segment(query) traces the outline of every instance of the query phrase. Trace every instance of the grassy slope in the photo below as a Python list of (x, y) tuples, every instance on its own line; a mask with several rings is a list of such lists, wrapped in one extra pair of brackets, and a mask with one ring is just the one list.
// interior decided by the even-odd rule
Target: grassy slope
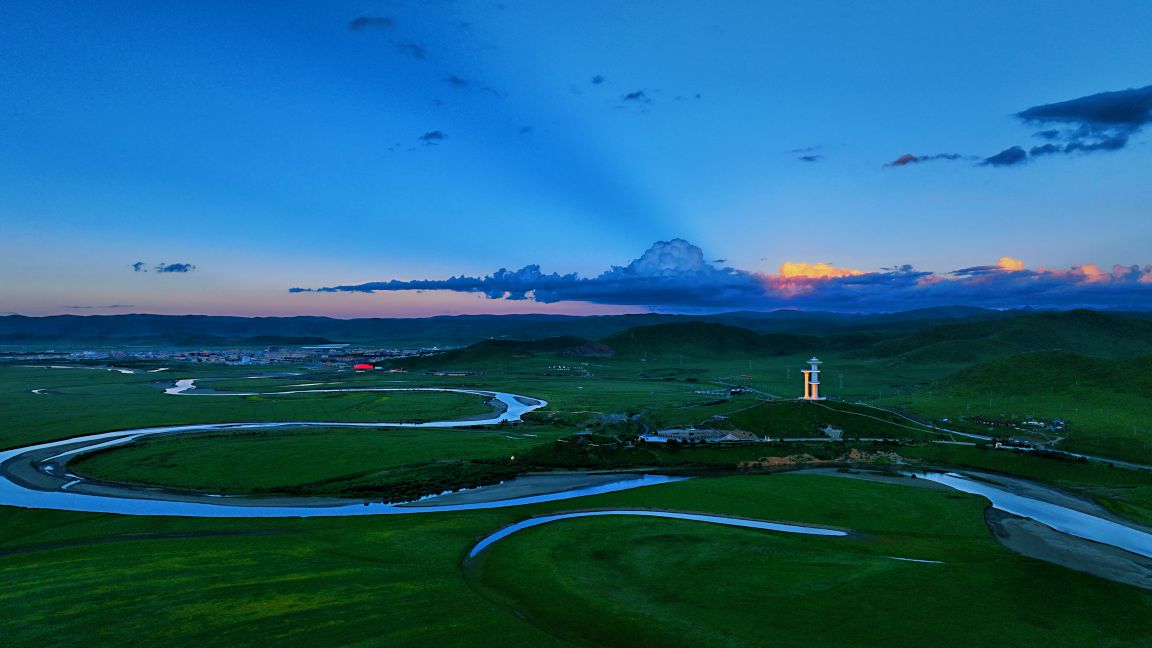
[(859, 356), (896, 358), (909, 362), (970, 363), (1023, 352), (1061, 349), (1083, 354), (1106, 357), (1117, 357), (1152, 353), (1152, 320), (1084, 310), (1040, 313), (1004, 319), (939, 325), (877, 343), (870, 348), (857, 350)]
[(71, 472), (99, 479), (226, 493), (243, 493), (258, 490), (280, 492), (320, 483), (312, 492), (327, 493), (353, 486), (387, 482), (399, 472), (423, 464), (442, 464), (474, 459), (500, 459), (519, 454), (558, 435), (557, 428), (540, 426), (503, 431), (440, 429), (333, 429), (317, 428), (239, 433), (182, 435), (147, 440), (105, 452), (84, 455), (68, 464)]
[(628, 358), (668, 359), (691, 358), (744, 358), (750, 356), (766, 356), (805, 352), (809, 349), (818, 347), (820, 338), (791, 334), (759, 334), (747, 329), (714, 323), (693, 322), (664, 324), (634, 328), (602, 339), (602, 343), (614, 349), (621, 357)]
[[(982, 527), (983, 500), (971, 496), (823, 477), (775, 476), (697, 480), (567, 502), (512, 509), (399, 517), (295, 520), (208, 520), (97, 515), (0, 509), (1, 631), (12, 646), (71, 644), (83, 636), (88, 643), (115, 645), (147, 641), (172, 645), (325, 644), (506, 646), (551, 645), (551, 637), (482, 599), (462, 578), (458, 561), (477, 538), (525, 517), (575, 508), (620, 507), (673, 508), (850, 527), (865, 532), (860, 538), (806, 538), (678, 521), (617, 518), (563, 522), (516, 534), (495, 547), (481, 567), (479, 586), (526, 610), (548, 629), (614, 644), (771, 644), (910, 645), (1136, 644), (1150, 634), (1152, 595), (1018, 556), (998, 546)], [(945, 566), (890, 561), (886, 555), (946, 560)]]
[(1032, 417), (1063, 418), (1069, 423), (1059, 448), (1148, 463), (1152, 460), (1152, 357), (1103, 359), (1052, 351), (1012, 356), (967, 368), (938, 383), (930, 395), (921, 392), (918, 402), (906, 405), (929, 416), (958, 418), (967, 414), (994, 417)]
[(237, 646), (242, 645), (372, 645), (529, 646), (552, 645), (550, 638), (486, 603), (460, 579), (458, 560), (475, 538), (514, 519), (510, 512), (431, 516), (277, 520), (211, 520), (92, 515), (0, 508), (0, 580), (0, 604), (5, 609), (0, 628), (6, 646), (113, 645)]
[[(555, 634), (587, 643), (613, 645), (625, 638), (632, 645), (1109, 645), (1138, 645), (1152, 633), (1151, 594), (1013, 555), (990, 539), (982, 519), (983, 500), (959, 494), (820, 477), (775, 476), (693, 481), (634, 494), (599, 497), (595, 505), (620, 504), (707, 511), (780, 520), (844, 526), (863, 532), (855, 538), (816, 538), (721, 527), (700, 523), (628, 517), (561, 521), (515, 534), (494, 547), (478, 570), (477, 581), (496, 600), (521, 611)], [(888, 555), (945, 561), (941, 564), (911, 563), (887, 559)]]
[(1152, 392), (1152, 356), (1112, 359), (1094, 358), (1063, 351), (1044, 351), (1018, 355), (977, 365), (959, 372), (942, 382), (940, 386), (975, 393), (985, 393), (1009, 389), (1012, 393), (1022, 395), (1058, 392), (1080, 397), (1095, 392), (1108, 391), (1141, 396)]

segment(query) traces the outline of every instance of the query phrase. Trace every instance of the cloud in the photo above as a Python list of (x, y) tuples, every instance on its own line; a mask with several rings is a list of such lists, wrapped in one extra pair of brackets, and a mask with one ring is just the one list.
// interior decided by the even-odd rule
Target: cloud
[(1101, 151), (1114, 151), (1123, 148), (1128, 142), (1128, 135), (1115, 135), (1094, 141), (1088, 141), (1078, 140), (1068, 143), (1064, 148), (1064, 152), (1068, 153), (1080, 151), (1084, 152)]
[(363, 16), (363, 15), (351, 20), (348, 24), (348, 28), (354, 31), (358, 31), (371, 28), (374, 29), (388, 29), (393, 27), (395, 23), (390, 17), (378, 16)]
[(998, 261), (997, 267), (1002, 270), (1009, 271), (1023, 271), (1025, 268), (1022, 260), (1004, 256), (1000, 258)]
[(425, 47), (415, 42), (405, 41), (397, 44), (397, 48), (401, 51), (409, 54), (418, 59), (426, 59), (427, 55), (427, 51)]
[(919, 156), (911, 154), (905, 154), (885, 164), (884, 167), (901, 167), (913, 164), (937, 160), (956, 160), (966, 157), (959, 154), (948, 153), (931, 155)]
[(1017, 259), (1010, 257), (1001, 257), (995, 265), (990, 265), (976, 266), (955, 270), (948, 274), (955, 276), (975, 276), (984, 275), (997, 272), (1013, 272), (1024, 271), (1024, 265), (1022, 260)]
[(1028, 154), (1021, 146), (1013, 146), (983, 160), (980, 164), (983, 166), (991, 166), (998, 167), (1018, 165), (1027, 162)]
[(599, 85), (605, 82), (606, 78), (602, 75), (598, 74), (593, 76), (590, 81), (592, 85)]
[[(163, 262), (154, 266), (153, 270), (158, 273), (187, 273), (195, 270), (197, 266), (187, 263), (175, 263), (167, 264)], [(141, 260), (130, 265), (134, 272), (149, 272), (148, 265)]]
[(1056, 103), (1039, 105), (1020, 112), (1016, 116), (1025, 121), (1048, 124), (1065, 123), (1095, 130), (1138, 129), (1152, 122), (1152, 85), (1141, 88), (1105, 92)]
[(825, 158), (825, 154), (819, 153), (823, 148), (822, 144), (797, 148), (786, 151), (787, 154), (795, 155), (798, 161), (811, 163), (818, 162)]
[(626, 103), (630, 103), (647, 104), (651, 102), (651, 100), (647, 94), (642, 90), (636, 91), (624, 94), (621, 98), (621, 102)]
[(845, 268), (840, 268), (824, 262), (813, 263), (799, 262), (785, 262), (780, 266), (779, 275), (784, 278), (830, 278), (855, 276), (864, 274), (863, 271)]
[(682, 239), (657, 242), (639, 258), (591, 277), (543, 272), (538, 264), (511, 271), (503, 268), (487, 276), (467, 276), (409, 281), (396, 280), (317, 288), (291, 288), (292, 293), (382, 292), (435, 290), (481, 294), (491, 299), (552, 303), (565, 301), (646, 307), (653, 310), (676, 311), (769, 310), (779, 308), (821, 309), (860, 312), (894, 311), (942, 305), (967, 305), (997, 308), (1020, 307), (1152, 307), (1152, 265), (1116, 265), (1108, 272), (1093, 264), (1080, 264), (1067, 269), (1026, 269), (1021, 260), (1002, 256), (996, 264), (966, 268), (942, 274), (922, 271), (903, 265), (871, 271), (840, 267), (828, 263), (784, 262), (776, 275), (718, 266), (722, 261), (707, 262), (700, 248)]
[[(1019, 112), (1013, 115), (1031, 128), (1046, 127), (1032, 133), (1047, 143), (1026, 150), (1021, 146), (1012, 146), (979, 161), (978, 166), (1009, 167), (1027, 163), (1030, 158), (1053, 155), (1118, 151), (1127, 146), (1131, 138), (1152, 122), (1152, 86), (1104, 92), (1059, 102), (1037, 105)], [(958, 159), (965, 156), (950, 154), (930, 156), (918, 156), (906, 154), (886, 164), (885, 167), (896, 167), (936, 159)]]
[(462, 91), (477, 91), (489, 94), (498, 98), (503, 98), (505, 95), (493, 88), (483, 83), (479, 83), (462, 77), (456, 74), (450, 74), (441, 80), (447, 84)]
[(62, 307), (71, 310), (105, 309), (123, 309), (134, 308), (134, 305), (110, 304), (112, 305), (67, 305)]
[(581, 278), (575, 274), (544, 274), (538, 265), (530, 265), (515, 271), (501, 269), (485, 277), (452, 277), (444, 280), (390, 281), (313, 289), (293, 288), (289, 292), (380, 292), (406, 290), (443, 290), (483, 294), (491, 299), (530, 300), (542, 303), (577, 301), (605, 304), (674, 304), (679, 306), (699, 308), (739, 306), (763, 294), (762, 282), (753, 274), (715, 266), (705, 261), (701, 249), (680, 238), (656, 243), (640, 257), (625, 266), (615, 266), (595, 277)]
[(1152, 85), (1146, 87), (1099, 93), (1070, 100), (1036, 106), (1017, 113), (1016, 117), (1028, 124), (1064, 127), (1047, 129), (1034, 133), (1039, 138), (1063, 142), (1062, 148), (1055, 145), (1035, 147), (1033, 155), (1084, 153), (1119, 150), (1125, 147), (1131, 138), (1152, 122)]
[(446, 138), (446, 136), (440, 129), (426, 132), (418, 137), (417, 140), (429, 145), (438, 143)]
[(455, 74), (451, 74), (443, 79), (444, 82), (458, 88), (466, 88), (471, 86), (471, 82)]

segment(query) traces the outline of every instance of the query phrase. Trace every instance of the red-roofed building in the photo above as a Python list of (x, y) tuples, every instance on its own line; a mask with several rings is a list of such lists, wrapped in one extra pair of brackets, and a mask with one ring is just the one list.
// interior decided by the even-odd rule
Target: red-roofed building
[(375, 369), (374, 365), (363, 363), (354, 365), (353, 369), (357, 371), (370, 371)]

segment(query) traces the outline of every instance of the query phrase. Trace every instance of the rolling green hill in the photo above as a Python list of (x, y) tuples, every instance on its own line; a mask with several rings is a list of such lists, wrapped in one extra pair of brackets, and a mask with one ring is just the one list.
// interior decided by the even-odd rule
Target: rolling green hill
[(1020, 353), (1047, 350), (1062, 350), (1085, 355), (1104, 357), (1120, 357), (1152, 353), (1152, 320), (1086, 310), (1034, 313), (1011, 318), (940, 325), (891, 339), (882, 340), (859, 352), (858, 356), (868, 358), (892, 358), (915, 363), (972, 363)]
[(1148, 464), (1152, 450), (1152, 355), (1112, 358), (1093, 357), (1064, 351), (1041, 351), (1009, 356), (973, 365), (938, 381), (932, 390), (922, 390), (914, 403), (908, 402), (900, 404), (926, 417), (960, 420), (965, 416), (979, 415), (997, 419), (1060, 418), (1068, 425), (1055, 436), (1062, 437), (1057, 449), (1111, 457)]
[(938, 385), (942, 388), (978, 394), (1026, 395), (1107, 392), (1147, 396), (1152, 393), (1152, 356), (1111, 359), (1094, 358), (1061, 351), (1042, 351), (1007, 357), (979, 364), (956, 373)]
[(817, 349), (821, 343), (820, 338), (794, 334), (760, 334), (747, 329), (720, 324), (701, 322), (687, 322), (638, 327), (605, 338), (600, 342), (616, 350), (619, 356), (626, 358), (646, 357), (652, 359), (669, 358), (679, 356), (697, 358), (703, 357), (724, 358), (802, 353), (809, 349)]

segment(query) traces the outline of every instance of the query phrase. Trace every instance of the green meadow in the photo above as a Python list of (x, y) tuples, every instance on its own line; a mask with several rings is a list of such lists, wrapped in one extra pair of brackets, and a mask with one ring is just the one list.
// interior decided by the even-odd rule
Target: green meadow
[[(360, 495), (371, 498), (373, 488), (423, 476), (460, 474), (476, 464), (506, 469), (497, 477), (511, 476), (514, 457), (559, 435), (556, 428), (542, 426), (488, 429), (368, 428), (305, 428), (203, 433), (144, 439), (127, 447), (84, 455), (69, 464), (69, 469), (77, 474), (104, 480), (231, 494), (276, 493), (351, 496)], [(415, 492), (415, 497), (437, 491)], [(447, 483), (443, 487), (461, 486)]]
[[(372, 422), (465, 419), (494, 411), (482, 396), (431, 392), (278, 393), (297, 390), (429, 386), (508, 391), (549, 401), (523, 423), (446, 429), (303, 427), (158, 436), (78, 457), (68, 470), (103, 480), (224, 494), (341, 496), (359, 500), (406, 499), (543, 470), (671, 470), (698, 476), (683, 482), (530, 506), (450, 513), (303, 519), (206, 519), (105, 515), (0, 507), (0, 636), (13, 646), (154, 644), (177, 645), (561, 645), (1056, 645), (1089, 646), (1152, 645), (1152, 593), (1015, 554), (994, 541), (983, 519), (986, 500), (961, 493), (822, 476), (741, 472), (740, 462), (797, 455), (833, 460), (850, 450), (894, 452), (922, 466), (971, 468), (1025, 477), (1083, 495), (1130, 519), (1152, 524), (1152, 474), (1114, 466), (934, 441), (950, 439), (915, 421), (947, 418), (959, 426), (961, 416), (1066, 418), (1068, 426), (1058, 448), (1150, 463), (1146, 359), (1116, 360), (1137, 342), (1091, 353), (1092, 338), (1061, 352), (1029, 350), (1015, 327), (987, 324), (961, 345), (954, 332), (878, 337), (859, 349), (859, 338), (760, 335), (720, 326), (625, 331), (595, 344), (614, 344), (612, 354), (578, 339), (474, 345), (448, 354), (393, 363), (397, 373), (329, 369), (180, 366), (158, 373), (0, 366), (0, 448), (108, 431), (160, 425), (256, 421)], [(678, 520), (622, 517), (564, 520), (517, 532), (469, 562), (463, 559), (475, 541), (509, 524), (545, 513), (619, 507), (701, 512), (851, 529), (848, 538), (808, 537)], [(826, 425), (842, 429), (843, 442), (684, 446), (634, 442), (636, 435), (655, 429), (686, 426), (747, 431), (780, 439), (821, 436)], [(797, 402), (804, 361), (816, 354), (823, 360), (823, 404)], [(199, 396), (163, 394), (179, 378), (198, 378)], [(472, 376), (430, 376), (429, 369), (465, 369)]]
[[(983, 500), (962, 494), (817, 476), (786, 475), (700, 480), (588, 500), (588, 506), (671, 508), (757, 518), (790, 520), (852, 529), (857, 533), (847, 538), (803, 536), (732, 528), (688, 521), (612, 517), (564, 520), (521, 531), (496, 544), (470, 573), (482, 594), (555, 634), (578, 644), (610, 645), (627, 636), (630, 645), (947, 645), (1145, 645), (1149, 640), (1151, 594), (1036, 561), (1022, 559), (1001, 548), (989, 535), (982, 519)], [(918, 563), (894, 558), (941, 561), (937, 563)]]
[[(1152, 630), (1152, 594), (1012, 554), (991, 540), (982, 520), (983, 500), (968, 495), (826, 477), (772, 476), (696, 480), (553, 504), (473, 512), (354, 518), (244, 520), (138, 517), (4, 509), (0, 562), (4, 615), (0, 625), (8, 645), (66, 645), (80, 639), (104, 645), (163, 643), (167, 645), (454, 645), (529, 646), (561, 644), (670, 645), (960, 645), (984, 644), (1145, 645)], [(852, 528), (859, 533), (847, 538), (816, 538), (674, 520), (618, 518), (562, 521), (514, 534), (465, 566), (466, 550), (479, 538), (514, 521), (551, 512), (605, 507), (667, 508)], [(886, 556), (944, 561), (940, 564), (897, 561)]]

